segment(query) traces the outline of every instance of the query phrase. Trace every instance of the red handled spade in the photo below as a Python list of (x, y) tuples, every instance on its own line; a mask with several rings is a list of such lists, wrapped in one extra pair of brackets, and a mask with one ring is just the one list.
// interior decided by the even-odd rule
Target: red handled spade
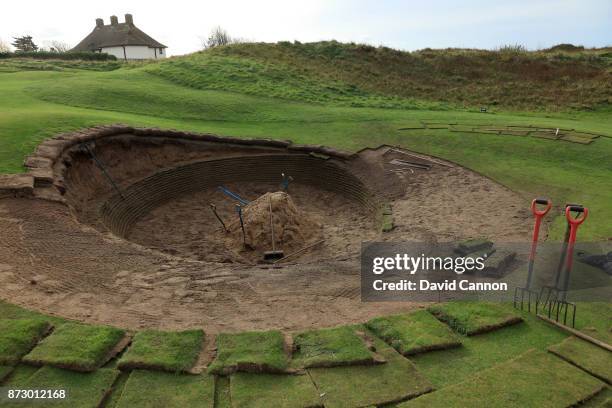
[[(524, 305), (525, 296), (528, 296), (528, 311), (531, 311), (532, 296), (535, 298), (537, 306), (538, 293), (532, 290), (533, 273), (538, 242), (539, 233), (542, 220), (550, 210), (552, 207), (552, 202), (546, 198), (535, 198), (531, 204), (531, 211), (535, 218), (531, 249), (529, 259), (527, 281), (525, 287), (516, 287), (514, 295), (514, 307), (517, 308), (519, 294), (520, 292), (520, 308), (523, 309)], [(542, 209), (537, 206), (542, 206), (546, 206)]]

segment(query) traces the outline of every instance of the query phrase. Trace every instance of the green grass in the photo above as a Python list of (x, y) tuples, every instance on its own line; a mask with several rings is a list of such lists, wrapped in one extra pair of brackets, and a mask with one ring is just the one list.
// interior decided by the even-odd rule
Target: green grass
[(341, 326), (339, 327), (306, 331), (295, 335), (293, 339), (294, 349), (292, 365), (299, 367), (330, 367), (344, 365), (371, 364), (375, 362), (373, 353), (368, 348), (362, 337), (355, 332), (358, 331), (365, 335), (363, 326)]
[(300, 408), (319, 407), (323, 406), (319, 397), (317, 391), (308, 375), (286, 375), (264, 374), (238, 373), (231, 376), (230, 382), (232, 407), (239, 408)]
[(208, 366), (208, 372), (215, 374), (228, 374), (237, 371), (266, 372), (284, 372), (288, 367), (288, 357), (285, 349), (284, 338), (280, 331), (257, 331), (237, 333), (221, 333), (216, 337), (217, 351), (216, 359)]
[[(529, 124), (543, 126), (573, 128), (612, 135), (612, 111), (603, 109), (591, 113), (579, 112), (546, 114), (499, 112), (492, 116), (461, 110), (434, 111), (423, 109), (389, 109), (353, 108), (331, 105), (316, 105), (216, 90), (202, 90), (180, 86), (144, 72), (147, 66), (106, 72), (20, 72), (0, 75), (0, 134), (0, 172), (17, 172), (22, 170), (23, 157), (30, 153), (42, 139), (57, 133), (97, 124), (120, 122), (143, 126), (154, 126), (213, 132), (241, 137), (258, 137), (289, 138), (299, 143), (325, 144), (351, 150), (387, 143), (401, 145), (414, 150), (447, 158), (480, 172), (527, 196), (548, 195), (557, 203), (569, 201), (582, 203), (592, 209), (589, 219), (581, 228), (579, 239), (598, 239), (612, 236), (612, 225), (606, 221), (612, 217), (612, 193), (605, 182), (612, 177), (612, 164), (607, 160), (612, 153), (612, 139), (599, 139), (589, 146), (531, 138), (474, 134), (428, 129), (421, 132), (401, 132), (399, 128), (422, 120), (496, 125)], [(552, 238), (558, 239), (563, 236), (564, 222), (558, 216), (553, 225)]]
[(149, 71), (190, 87), (226, 89), (242, 93), (280, 97), (319, 103), (345, 102), (358, 106), (374, 102), (379, 106), (401, 106), (402, 102), (412, 102), (413, 106), (430, 104), (478, 107), (485, 104), (494, 109), (498, 107), (543, 110), (570, 106), (576, 108), (594, 107), (610, 102), (611, 86), (608, 80), (608, 73), (612, 60), (597, 52), (576, 53), (567, 59), (568, 54), (529, 52), (519, 54), (479, 50), (426, 50), (411, 53), (360, 44), (344, 44), (332, 41), (314, 43), (240, 44), (217, 48), (180, 58), (175, 58), (148, 66)]
[(36, 365), (49, 365), (81, 371), (92, 371), (104, 364), (115, 346), (124, 338), (125, 332), (120, 329), (103, 326), (95, 326), (76, 323), (65, 323), (55, 329), (53, 333), (42, 341), (28, 354), (23, 358), (24, 362)]
[(0, 321), (0, 365), (15, 365), (25, 355), (31, 350), (49, 329), (50, 325), (46, 322), (41, 320), (12, 320), (6, 319)]
[(27, 71), (69, 71), (80, 70), (103, 71), (109, 71), (117, 69), (125, 64), (121, 61), (97, 61), (75, 60), (38, 60), (30, 58), (12, 58), (10, 59), (0, 59), (0, 73)]
[(374, 338), (374, 344), (378, 352), (386, 359), (387, 363), (378, 365), (366, 366), (356, 366), (307, 369), (322, 396), (323, 402), (326, 408), (377, 405), (406, 400), (431, 390), (431, 383), (417, 369), (411, 362), (399, 354), (380, 339)]
[(215, 408), (232, 408), (231, 398), (230, 381), (230, 377), (226, 376), (215, 376), (215, 391), (214, 404)]
[(181, 408), (185, 407), (202, 408), (212, 408), (214, 401), (214, 377), (207, 375), (192, 375), (174, 374), (141, 370), (133, 370), (126, 383), (116, 406), (118, 408), (136, 408), (140, 407), (155, 408)]
[(38, 321), (47, 322), (54, 326), (58, 326), (66, 322), (66, 320), (58, 317), (46, 315), (37, 312), (31, 311), (15, 305), (10, 304), (4, 301), (0, 300), (0, 315), (5, 319), (37, 320)]
[(608, 344), (612, 344), (612, 303), (596, 302), (577, 302), (576, 322), (575, 327), (586, 334), (602, 341)]
[(126, 372), (122, 372), (116, 379), (112, 386), (110, 394), (105, 401), (104, 408), (115, 408), (117, 405), (122, 392), (129, 377), (130, 373)]
[(554, 354), (593, 375), (605, 381), (609, 384), (612, 384), (612, 352), (606, 350), (576, 337), (571, 336), (559, 344), (550, 346), (548, 350)]
[(23, 364), (18, 364), (12, 371), (3, 381), (0, 381), (1, 384), (5, 386), (23, 384), (28, 379), (35, 373), (39, 370), (39, 368)]
[[(110, 369), (100, 369), (93, 373), (89, 373), (85, 374), (53, 367), (43, 367), (26, 380), (22, 382), (10, 384), (18, 389), (61, 390), (66, 390), (67, 398), (62, 400), (46, 400), (40, 405), (56, 407), (85, 408), (97, 407), (110, 389), (117, 376), (119, 375), (119, 371)], [(27, 406), (22, 402), (16, 402), (12, 403), (4, 403), (2, 407), (22, 407)], [(30, 406), (38, 405), (41, 401), (37, 401)]]
[(4, 379), (5, 379), (12, 373), (15, 368), (14, 366), (0, 365), (0, 385)]
[(429, 351), (457, 347), (461, 345), (460, 339), (444, 324), (439, 321), (428, 312), (424, 310), (407, 314), (397, 315), (375, 318), (367, 322), (366, 325), (374, 334), (382, 339), (400, 353), (404, 355), (411, 355)]
[(437, 389), (463, 381), (475, 373), (516, 357), (517, 356), (532, 348), (544, 351), (551, 345), (558, 343), (567, 337), (566, 333), (542, 321), (533, 315), (523, 312), (524, 323), (510, 326), (499, 330), (481, 335), (462, 338), (462, 347), (411, 356), (410, 358), (425, 377), (431, 381)]
[(427, 309), (440, 320), (448, 324), (451, 328), (460, 333), (469, 336), (495, 330), (505, 326), (515, 324), (521, 322), (521, 318), (516, 312), (496, 303), (478, 302), (451, 302), (432, 306)]
[(190, 330), (175, 332), (165, 332), (153, 330), (145, 330), (137, 333), (134, 337), (131, 345), (127, 351), (121, 358), (118, 363), (118, 369), (127, 369), (138, 368), (176, 372), (189, 370), (195, 363), (201, 350), (204, 334), (203, 330)]
[(596, 394), (604, 388), (604, 384), (596, 378), (590, 376), (579, 369), (548, 353), (536, 350), (531, 350), (513, 360), (508, 361), (492, 368), (477, 373), (463, 382), (450, 386), (399, 405), (398, 408), (428, 407), (502, 407), (506, 408), (539, 407), (551, 407), (571, 406)]

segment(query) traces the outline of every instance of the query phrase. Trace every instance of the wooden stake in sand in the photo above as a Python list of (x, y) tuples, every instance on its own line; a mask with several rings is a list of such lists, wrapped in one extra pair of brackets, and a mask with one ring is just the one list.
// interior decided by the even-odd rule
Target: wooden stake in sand
[(269, 203), (270, 221), (270, 225), (272, 245), (272, 250), (264, 252), (264, 260), (276, 260), (284, 258), (284, 252), (281, 250), (275, 250), (275, 241), (274, 232), (273, 219), (272, 202), (272, 198), (269, 194)]

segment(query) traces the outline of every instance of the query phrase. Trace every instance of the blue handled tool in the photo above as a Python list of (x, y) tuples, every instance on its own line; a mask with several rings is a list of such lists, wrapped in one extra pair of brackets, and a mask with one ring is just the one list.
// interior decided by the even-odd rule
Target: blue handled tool
[(226, 195), (233, 199), (238, 201), (242, 205), (247, 205), (251, 202), (242, 198), (238, 195), (237, 194), (232, 192), (223, 186), (219, 186), (218, 189)]

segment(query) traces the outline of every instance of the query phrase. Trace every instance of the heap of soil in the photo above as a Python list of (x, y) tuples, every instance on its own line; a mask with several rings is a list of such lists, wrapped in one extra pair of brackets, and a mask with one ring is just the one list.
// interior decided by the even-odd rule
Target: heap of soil
[(243, 247), (243, 238), (240, 224), (237, 219), (229, 225), (228, 247), (245, 258), (255, 261), (263, 260), (263, 252), (272, 250), (272, 242), (270, 222), (270, 212), (272, 212), (272, 220), (274, 232), (275, 250), (282, 250), (287, 255), (308, 245), (321, 238), (323, 233), (322, 226), (297, 207), (288, 193), (282, 192), (273, 192), (264, 194), (247, 205), (242, 207), (242, 211), (247, 247)]

